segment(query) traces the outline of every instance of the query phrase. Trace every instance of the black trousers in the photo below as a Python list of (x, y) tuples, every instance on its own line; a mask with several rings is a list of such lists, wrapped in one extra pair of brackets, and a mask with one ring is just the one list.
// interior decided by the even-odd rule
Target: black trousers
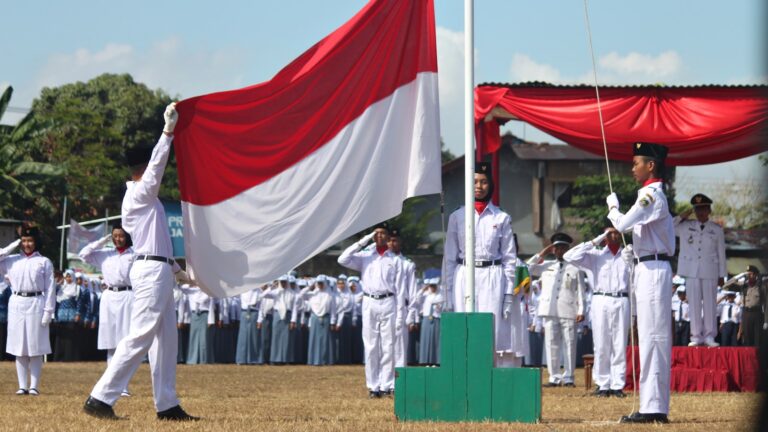
[(743, 309), (742, 314), (742, 335), (743, 339), (742, 342), (744, 346), (758, 346), (761, 341), (761, 336), (763, 332), (762, 328), (763, 324), (763, 313), (759, 310), (753, 310)]
[(738, 330), (739, 325), (733, 322), (728, 321), (722, 325), (721, 334), (721, 346), (738, 346), (737, 336)]
[(674, 346), (687, 346), (690, 341), (690, 322), (686, 321), (679, 321), (675, 323), (675, 329)]

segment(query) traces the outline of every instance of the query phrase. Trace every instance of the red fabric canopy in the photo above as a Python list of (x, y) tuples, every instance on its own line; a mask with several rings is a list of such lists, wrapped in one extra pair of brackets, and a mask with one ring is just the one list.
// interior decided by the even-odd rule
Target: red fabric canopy
[[(720, 86), (674, 87), (644, 86), (640, 87), (601, 87), (600, 94), (609, 158), (617, 160), (630, 160), (632, 156), (632, 144), (639, 141), (659, 143), (670, 147), (667, 165), (699, 165), (723, 162), (749, 156), (765, 151), (768, 140), (768, 92), (766, 86)], [(475, 89), (475, 120), (477, 128), (478, 146), (482, 146), (484, 153), (492, 153), (500, 147), (499, 123), (492, 118), (518, 118), (576, 147), (595, 154), (603, 155), (603, 145), (594, 87), (582, 86), (558, 86), (536, 83), (528, 85), (481, 85)]]

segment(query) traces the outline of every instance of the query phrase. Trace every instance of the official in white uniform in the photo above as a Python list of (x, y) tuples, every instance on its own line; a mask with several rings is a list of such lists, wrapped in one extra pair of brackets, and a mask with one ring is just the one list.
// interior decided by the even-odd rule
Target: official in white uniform
[(121, 215), (124, 229), (133, 239), (136, 259), (129, 274), (134, 292), (134, 300), (129, 334), (121, 340), (107, 369), (95, 386), (84, 406), (85, 413), (96, 417), (116, 419), (112, 407), (148, 352), (152, 379), (154, 402), (158, 418), (165, 420), (196, 420), (180, 407), (176, 392), (176, 363), (178, 346), (173, 294), (175, 269), (180, 279), (186, 279), (186, 275), (172, 259), (173, 251), (163, 206), (158, 197), (164, 170), (168, 160), (173, 133), (178, 117), (174, 104), (170, 104), (164, 113), (165, 125), (162, 136), (150, 154), (147, 148), (133, 149), (125, 156), (131, 171), (132, 180), (126, 183), (127, 188), (122, 204)]
[[(545, 350), (550, 381), (544, 387), (555, 387), (559, 386), (574, 387), (574, 372), (576, 365), (576, 323), (583, 321), (585, 310), (584, 292), (585, 288), (585, 281), (578, 267), (565, 261), (563, 257), (573, 240), (565, 233), (556, 233), (550, 238), (551, 244), (528, 260), (531, 275), (540, 276), (541, 286), (537, 315), (542, 318), (545, 338)], [(544, 261), (543, 258), (553, 252), (556, 259)], [(562, 351), (564, 371), (562, 373), (559, 365)]]
[[(112, 233), (103, 238), (89, 244), (79, 252), (79, 257), (85, 262), (94, 266), (102, 272), (106, 286), (101, 298), (99, 308), (99, 317), (97, 349), (107, 351), (107, 363), (110, 363), (118, 343), (128, 334), (130, 327), (130, 319), (133, 300), (133, 293), (129, 276), (134, 257), (130, 236), (118, 224), (112, 227)], [(116, 248), (107, 248), (103, 247), (111, 240)], [(122, 391), (122, 396), (131, 396), (127, 388)]]
[[(16, 366), (19, 388), (16, 395), (39, 395), (39, 383), (44, 355), (51, 354), (49, 327), (55, 308), (56, 303), (53, 265), (49, 259), (41, 255), (38, 250), (40, 243), (38, 228), (22, 228), (19, 239), (0, 250), (0, 275), (6, 275), (12, 288), (12, 294), (9, 300), (8, 313), (6, 352), (16, 357)], [(20, 244), (20, 254), (9, 254)]]
[(409, 258), (402, 254), (402, 241), (400, 237), (400, 229), (392, 227), (390, 231), (390, 235), (388, 243), (389, 248), (401, 261), (403, 272), (403, 276), (398, 289), (402, 291), (405, 298), (405, 320), (395, 330), (395, 367), (405, 367), (407, 364), (407, 355), (410, 336), (409, 327), (416, 322), (417, 309), (414, 309), (411, 304), (414, 300), (417, 293), (416, 278), (416, 270), (415, 263)]
[[(724, 234), (721, 226), (709, 220), (712, 201), (709, 197), (699, 193), (692, 197), (691, 202), (693, 209), (684, 212), (673, 219), (675, 234), (679, 239), (680, 250), (678, 260), (677, 273), (686, 279), (686, 290), (690, 311), (691, 340), (689, 346), (704, 345), (714, 347), (719, 345), (715, 340), (718, 331), (717, 325), (716, 299), (718, 286), (722, 286), (727, 275)], [(696, 220), (687, 219), (693, 211)]]
[[(402, 326), (405, 318), (405, 300), (404, 291), (398, 289), (403, 279), (402, 262), (387, 246), (389, 235), (389, 225), (385, 222), (377, 226), (375, 230), (347, 248), (338, 258), (338, 264), (361, 273), (364, 296), (362, 306), (362, 330), (363, 334), (366, 381), (370, 398), (377, 398), (384, 394), (391, 394), (394, 390), (394, 357), (395, 329), (397, 325)], [(373, 239), (375, 244), (364, 248)]]
[[(491, 312), (494, 316), (495, 366), (500, 367), (521, 367), (523, 358), (520, 354), (525, 352), (523, 330), (521, 323), (519, 298), (513, 295), (517, 257), (510, 216), (491, 202), (494, 187), (489, 163), (477, 162), (474, 180), (475, 213), (475, 243), (474, 247), (475, 257), (475, 312)], [(469, 296), (465, 289), (465, 208), (462, 206), (450, 215), (446, 236), (442, 266), (447, 310), (465, 312), (465, 297)]]
[[(611, 226), (602, 234), (591, 241), (582, 243), (567, 251), (562, 258), (566, 261), (577, 266), (593, 275), (594, 286), (591, 303), (591, 324), (593, 332), (594, 356), (593, 379), (598, 388), (594, 395), (601, 397), (611, 396), (624, 397), (623, 389), (625, 385), (627, 336), (629, 329), (630, 310), (629, 297), (629, 269), (621, 256), (621, 234)], [(606, 247), (598, 248), (604, 242)]]
[(633, 206), (623, 215), (619, 209), (619, 200), (614, 193), (606, 199), (609, 209), (608, 218), (621, 233), (632, 229), (632, 248), (628, 247), (621, 253), (628, 264), (634, 263), (634, 292), (636, 300), (640, 358), (640, 404), (638, 412), (622, 417), (621, 422), (632, 423), (667, 423), (669, 410), (672, 342), (671, 331), (671, 302), (672, 274), (670, 259), (675, 250), (675, 232), (663, 186), (664, 164), (668, 149), (661, 145), (646, 143), (636, 143), (633, 147), (634, 152), (632, 172), (635, 180), (643, 185)]

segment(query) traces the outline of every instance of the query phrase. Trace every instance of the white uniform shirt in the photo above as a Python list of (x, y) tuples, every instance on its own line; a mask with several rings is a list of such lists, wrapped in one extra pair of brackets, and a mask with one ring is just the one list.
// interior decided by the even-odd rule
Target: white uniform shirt
[(675, 226), (675, 233), (679, 238), (680, 251), (678, 261), (677, 273), (682, 276), (705, 279), (727, 278), (724, 234), (721, 226), (711, 221), (701, 223), (697, 220), (681, 220), (679, 216), (672, 219)]
[[(475, 217), (475, 243), (474, 252), (476, 261), (488, 261), (501, 260), (507, 281), (505, 294), (511, 294), (513, 289), (517, 258), (511, 225), (511, 217), (492, 203), (489, 203), (479, 216), (476, 210), (472, 212)], [(454, 277), (456, 268), (465, 257), (465, 216), (464, 205), (450, 215), (446, 236), (442, 273), (444, 280), (444, 286), (450, 290), (454, 289)], [(447, 294), (450, 302), (451, 294)]]
[(633, 249), (636, 258), (656, 254), (666, 254), (671, 257), (675, 251), (675, 234), (671, 216), (669, 212), (667, 200), (662, 189), (662, 182), (654, 182), (638, 190), (638, 199), (625, 215), (615, 208), (610, 210), (608, 216), (615, 228), (621, 232), (624, 232), (631, 228), (633, 233)]
[(336, 293), (330, 291), (328, 287), (326, 287), (321, 290), (316, 289), (309, 292), (309, 288), (304, 288), (301, 292), (301, 296), (305, 299), (310, 311), (314, 314), (320, 317), (330, 314), (330, 324), (335, 325), (337, 321), (337, 317), (336, 313), (337, 307), (336, 302), (337, 298)]
[(363, 292), (372, 295), (396, 294), (398, 314), (405, 309), (405, 291), (398, 288), (404, 277), (402, 266), (402, 261), (399, 257), (389, 250), (380, 255), (377, 250), (375, 244), (371, 244), (362, 251), (357, 242), (346, 249), (338, 258), (339, 264), (361, 273), (361, 283)]
[(595, 285), (594, 292), (611, 293), (628, 293), (629, 279), (629, 270), (621, 256), (622, 248), (614, 255), (607, 246), (601, 249), (596, 249), (591, 242), (584, 242), (567, 251), (564, 255), (564, 260), (585, 270), (592, 273)]
[(258, 309), (261, 299), (261, 294), (262, 292), (260, 288), (255, 288), (251, 290), (244, 293), (240, 294), (240, 305), (243, 310), (247, 310), (249, 309), (254, 310)]
[(208, 312), (207, 323), (210, 324), (215, 324), (215, 299), (211, 297), (196, 286), (188, 288), (187, 292), (190, 312), (195, 313)]
[(53, 315), (56, 303), (55, 286), (53, 274), (53, 266), (50, 260), (36, 252), (27, 257), (24, 253), (11, 255), (8, 254), (19, 244), (18, 240), (0, 251), (0, 275), (5, 275), (9, 281), (13, 292), (43, 292), (45, 301), (43, 311)]
[(263, 292), (262, 297), (264, 300), (269, 299), (273, 300), (273, 308), (278, 314), (281, 320), (285, 319), (290, 311), (290, 321), (295, 323), (297, 318), (297, 309), (295, 303), (298, 297), (296, 292), (289, 288), (283, 288), (277, 285), (276, 287)]
[[(728, 302), (723, 304), (723, 307), (720, 320), (722, 324), (728, 322), (732, 322), (738, 324), (740, 323), (741, 313), (741, 307), (735, 303)], [(730, 312), (730, 318), (728, 317)]]
[(103, 241), (99, 240), (89, 244), (80, 251), (79, 257), (89, 264), (101, 269), (104, 279), (109, 287), (131, 286), (131, 282), (129, 276), (134, 257), (133, 249), (129, 247), (121, 253), (116, 249), (112, 248), (105, 248), (97, 249)]
[(674, 314), (674, 320), (679, 323), (682, 317), (682, 321), (690, 322), (689, 311), (689, 305), (687, 301), (681, 301), (677, 295), (672, 300), (672, 310)]
[(441, 315), (442, 305), (444, 301), (442, 294), (440, 291), (433, 293), (429, 290), (422, 292), (422, 296), (420, 308), (421, 316), (429, 320), (430, 316), (434, 318), (440, 318)]
[(169, 258), (174, 255), (164, 208), (158, 197), (164, 170), (167, 163), (173, 138), (162, 134), (158, 142), (155, 146), (150, 160), (141, 180), (137, 182), (131, 181), (126, 182), (127, 189), (122, 204), (121, 214), (122, 214), (123, 229), (131, 235), (133, 242), (133, 248), (137, 255), (155, 255)]
[(553, 260), (547, 261), (537, 264), (540, 259), (537, 253), (528, 262), (530, 273), (535, 276), (540, 276), (541, 284), (541, 291), (538, 301), (537, 315), (541, 317), (549, 317), (575, 319), (577, 315), (585, 315), (585, 305), (584, 294), (585, 282), (578, 268), (570, 263)]
[(348, 288), (342, 291), (336, 290), (336, 310), (337, 320), (340, 324), (346, 315), (352, 319), (355, 317), (356, 313), (355, 309), (357, 305), (355, 299), (355, 294), (351, 293)]

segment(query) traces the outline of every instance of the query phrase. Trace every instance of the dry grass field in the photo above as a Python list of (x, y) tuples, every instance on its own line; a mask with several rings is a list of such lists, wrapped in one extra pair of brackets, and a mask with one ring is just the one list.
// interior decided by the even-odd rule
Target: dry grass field
[[(476, 431), (614, 431), (655, 430), (724, 432), (753, 430), (752, 419), (758, 408), (760, 395), (754, 394), (717, 393), (711, 394), (673, 394), (670, 418), (673, 423), (665, 426), (648, 425), (638, 426), (618, 425), (615, 420), (632, 410), (632, 399), (599, 399), (587, 396), (583, 388), (567, 389), (543, 389), (543, 423), (534, 425), (477, 423), (401, 423), (394, 418), (393, 399), (367, 400), (362, 366), (334, 367), (205, 365), (207, 366), (178, 366), (178, 388), (183, 407), (192, 414), (204, 418), (200, 422), (180, 424), (156, 421), (152, 402), (148, 365), (142, 365), (130, 385), (134, 397), (121, 399), (115, 409), (122, 421), (99, 421), (81, 413), (82, 404), (105, 367), (103, 363), (45, 364), (39, 397), (13, 395), (17, 387), (15, 369), (13, 362), (1, 362), (0, 367), (0, 430), (19, 431), (116, 431), (120, 430), (197, 431), (377, 431)], [(577, 377), (582, 383), (583, 371), (578, 370)]]

